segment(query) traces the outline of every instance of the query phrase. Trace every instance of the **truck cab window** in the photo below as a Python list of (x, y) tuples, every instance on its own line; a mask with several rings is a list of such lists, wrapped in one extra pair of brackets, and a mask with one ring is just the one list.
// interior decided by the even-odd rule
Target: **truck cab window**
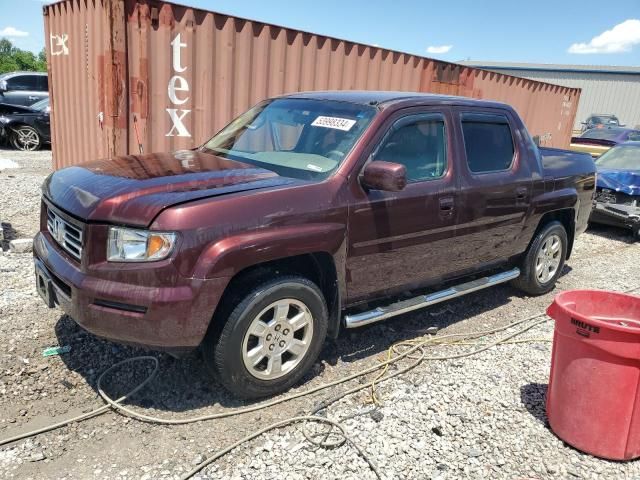
[(446, 168), (445, 124), (443, 118), (432, 118), (426, 119), (419, 119), (396, 128), (389, 134), (378, 149), (373, 159), (403, 164), (406, 168), (408, 181), (412, 182), (428, 180), (443, 177)]
[(499, 115), (472, 114), (462, 116), (462, 127), (468, 167), (472, 173), (483, 173), (507, 170), (511, 167), (514, 156), (514, 148), (511, 130), (506, 117)]

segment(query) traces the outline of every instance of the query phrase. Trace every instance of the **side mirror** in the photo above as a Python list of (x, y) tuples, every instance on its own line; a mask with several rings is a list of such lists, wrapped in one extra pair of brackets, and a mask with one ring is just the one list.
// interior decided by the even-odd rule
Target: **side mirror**
[(376, 160), (367, 164), (363, 172), (362, 183), (367, 188), (385, 191), (390, 191), (394, 192), (403, 190), (407, 184), (406, 171), (406, 166), (396, 163)]

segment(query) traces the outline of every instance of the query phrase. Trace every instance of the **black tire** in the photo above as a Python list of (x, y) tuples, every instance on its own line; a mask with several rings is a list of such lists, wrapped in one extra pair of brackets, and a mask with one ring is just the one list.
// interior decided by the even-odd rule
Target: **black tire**
[[(241, 398), (252, 399), (278, 394), (288, 389), (296, 383), (315, 362), (321, 350), (326, 336), (328, 321), (328, 312), (325, 299), (317, 285), (306, 278), (298, 276), (285, 276), (272, 280), (262, 282), (241, 298), (226, 320), (222, 318), (214, 318), (214, 321), (226, 321), (219, 334), (212, 328), (205, 339), (203, 346), (204, 359), (208, 367), (225, 388)], [(275, 302), (284, 299), (292, 299), (305, 305), (311, 316), (312, 332), (307, 349), (298, 362), (290, 371), (277, 378), (265, 380), (254, 376), (245, 365), (243, 358), (243, 352), (245, 348), (245, 337), (249, 328), (260, 313)]]
[(34, 128), (27, 125), (19, 125), (21, 126), (12, 127), (11, 138), (11, 143), (15, 149), (26, 151), (34, 151), (40, 149), (42, 145), (42, 140), (38, 132)]
[[(521, 272), (520, 276), (512, 282), (513, 286), (532, 296), (542, 295), (552, 290), (555, 286), (556, 282), (564, 267), (566, 257), (568, 242), (568, 238), (567, 233), (563, 225), (557, 221), (552, 221), (543, 227), (535, 236), (525, 254), (520, 266)], [(559, 264), (553, 276), (544, 282), (541, 281), (536, 273), (536, 266), (539, 254), (546, 240), (554, 235), (560, 239)]]

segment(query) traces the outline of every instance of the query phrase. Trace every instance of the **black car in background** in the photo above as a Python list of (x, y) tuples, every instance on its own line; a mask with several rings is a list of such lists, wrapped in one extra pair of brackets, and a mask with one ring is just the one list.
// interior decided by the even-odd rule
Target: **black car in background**
[(49, 99), (48, 97), (28, 107), (0, 103), (0, 140), (4, 143), (9, 143), (17, 149), (28, 151), (40, 149), (45, 143), (50, 143), (50, 114)]
[(591, 129), (598, 129), (610, 127), (623, 127), (619, 120), (615, 115), (609, 114), (592, 114), (582, 123), (582, 127), (581, 131), (584, 132)]
[(48, 97), (48, 77), (46, 72), (11, 72), (0, 74), (0, 103), (29, 106), (43, 99)]

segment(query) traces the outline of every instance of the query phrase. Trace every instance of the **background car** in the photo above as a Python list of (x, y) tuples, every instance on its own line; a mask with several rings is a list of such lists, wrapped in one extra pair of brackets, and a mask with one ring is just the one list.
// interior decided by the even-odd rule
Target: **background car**
[(623, 143), (612, 148), (595, 161), (598, 170), (596, 190), (595, 205), (590, 218), (590, 222), (618, 226), (631, 229), (636, 239), (640, 239), (640, 141)]
[(17, 149), (29, 151), (39, 149), (46, 143), (50, 143), (50, 112), (49, 99), (48, 97), (29, 107), (5, 104), (0, 104), (0, 139), (7, 141)]
[(591, 114), (582, 124), (582, 132), (595, 128), (617, 127), (621, 127), (625, 125), (620, 124), (619, 119), (615, 115), (607, 114)]
[(606, 128), (596, 128), (588, 130), (578, 137), (573, 137), (571, 140), (570, 149), (576, 151), (589, 153), (594, 157), (598, 157), (615, 145), (629, 141), (640, 141), (640, 130), (617, 127), (610, 127)]
[(46, 72), (12, 72), (8, 73), (0, 74), (0, 103), (29, 106), (49, 96), (48, 89), (48, 77)]

